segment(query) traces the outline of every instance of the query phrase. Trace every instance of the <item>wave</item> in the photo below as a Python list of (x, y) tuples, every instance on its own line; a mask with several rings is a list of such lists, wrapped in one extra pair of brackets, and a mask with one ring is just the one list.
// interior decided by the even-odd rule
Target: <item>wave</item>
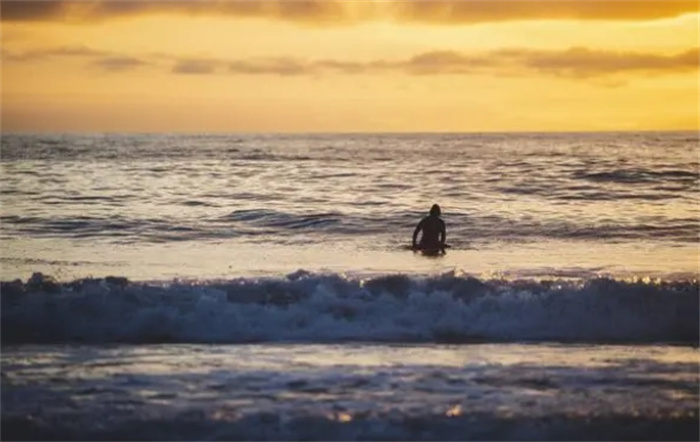
[(36, 272), (28, 281), (1, 282), (2, 343), (47, 343), (70, 342), (95, 343), (151, 343), (348, 342), (524, 342), (614, 342), (637, 343), (668, 342), (698, 344), (699, 281), (626, 281), (604, 278), (595, 278), (582, 281), (486, 280), (452, 274), (426, 277), (387, 275), (366, 279), (335, 274), (313, 274), (301, 270), (286, 277), (275, 278), (155, 283), (131, 282), (122, 276), (59, 282)]
[(649, 170), (637, 168), (631, 169), (617, 169), (609, 171), (599, 172), (592, 172), (580, 171), (574, 174), (574, 178), (600, 182), (608, 182), (626, 184), (634, 184), (643, 183), (651, 181), (672, 182), (678, 182), (693, 185), (697, 184), (699, 176), (697, 171), (677, 170), (678, 169), (664, 170)]
[(258, 209), (253, 210), (237, 210), (226, 216), (222, 217), (222, 221), (248, 223), (258, 226), (293, 230), (302, 230), (308, 228), (317, 228), (328, 225), (337, 224), (341, 224), (345, 217), (340, 213), (318, 213), (295, 215), (272, 210)]
[[(299, 213), (267, 209), (234, 210), (229, 214), (198, 219), (146, 218), (134, 218), (124, 215), (101, 215), (64, 217), (0, 215), (0, 222), (4, 233), (53, 238), (101, 238), (122, 243), (153, 243), (218, 240), (231, 238), (254, 239), (264, 235), (267, 242), (285, 244), (294, 242), (307, 243), (310, 235), (336, 240), (374, 235), (376, 244), (392, 244), (401, 234), (404, 241), (409, 241), (416, 222), (423, 214), (416, 212), (388, 212), (384, 215), (348, 213), (339, 210)], [(645, 240), (695, 243), (700, 222), (697, 218), (689, 217), (658, 220), (638, 220), (631, 222), (605, 222), (554, 219), (544, 220), (523, 218), (515, 221), (507, 217), (452, 211), (446, 218), (452, 246), (457, 249), (470, 247), (473, 240), (535, 241), (543, 238), (608, 241), (623, 240)], [(206, 205), (199, 202), (190, 202), (190, 205)]]

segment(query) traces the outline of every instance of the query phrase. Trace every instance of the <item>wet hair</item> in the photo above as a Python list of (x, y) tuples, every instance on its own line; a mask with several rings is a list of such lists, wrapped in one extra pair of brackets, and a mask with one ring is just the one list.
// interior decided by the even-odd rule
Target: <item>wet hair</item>
[(430, 215), (436, 216), (440, 216), (441, 214), (441, 210), (439, 205), (438, 204), (434, 204), (431, 208), (430, 211)]

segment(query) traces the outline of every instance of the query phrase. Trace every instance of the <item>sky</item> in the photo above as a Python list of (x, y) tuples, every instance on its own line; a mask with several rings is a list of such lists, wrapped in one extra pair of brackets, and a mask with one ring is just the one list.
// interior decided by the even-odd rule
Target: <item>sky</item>
[(597, 1), (498, 1), (380, 0), (348, 1), (68, 1), (0, 1), (1, 84), (0, 129), (4, 132), (425, 132), (700, 130), (699, 74), (700, 18), (699, 1)]

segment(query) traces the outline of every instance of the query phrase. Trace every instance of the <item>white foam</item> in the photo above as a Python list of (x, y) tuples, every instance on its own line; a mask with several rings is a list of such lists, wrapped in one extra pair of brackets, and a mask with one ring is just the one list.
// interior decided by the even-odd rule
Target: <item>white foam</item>
[(473, 278), (449, 275), (421, 278), (396, 275), (364, 280), (336, 275), (320, 275), (298, 272), (285, 279), (249, 279), (156, 285), (136, 283), (120, 284), (88, 280), (50, 286), (29, 286), (10, 292), (6, 285), (3, 289), (2, 322), (3, 342), (210, 342), (223, 343), (296, 341), (301, 342), (337, 342), (341, 341), (390, 342), (559, 341), (608, 342), (698, 342), (698, 282), (671, 283), (625, 282), (608, 279), (593, 279), (586, 282), (481, 281)]

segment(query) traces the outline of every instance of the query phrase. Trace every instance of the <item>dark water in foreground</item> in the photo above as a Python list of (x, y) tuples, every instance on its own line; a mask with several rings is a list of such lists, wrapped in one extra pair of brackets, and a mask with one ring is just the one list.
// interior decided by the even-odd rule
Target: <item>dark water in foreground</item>
[(447, 345), (378, 345), (362, 344), (322, 345), (277, 344), (271, 345), (41, 346), (3, 347), (2, 439), (159, 440), (696, 440), (698, 436), (698, 348), (651, 345), (629, 346), (517, 344)]

